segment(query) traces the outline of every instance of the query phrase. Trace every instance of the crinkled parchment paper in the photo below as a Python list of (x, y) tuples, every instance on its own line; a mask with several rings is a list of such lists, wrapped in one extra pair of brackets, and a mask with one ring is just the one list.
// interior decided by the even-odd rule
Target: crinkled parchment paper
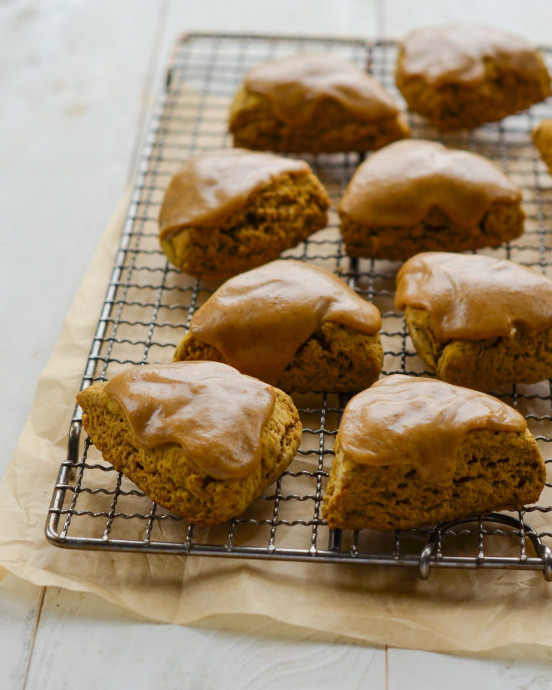
[(9, 571), (36, 584), (93, 592), (153, 620), (186, 624), (219, 614), (259, 614), (292, 624), (355, 638), (377, 644), (440, 651), (473, 652), (514, 645), (537, 645), (552, 648), (552, 588), (539, 572), (491, 570), (471, 571), (435, 571), (427, 582), (420, 580), (415, 569), (223, 559), (63, 550), (48, 543), (44, 535), (45, 521), (61, 458), (65, 457), (68, 426), (113, 261), (124, 216), (125, 201), (108, 227), (69, 313), (50, 361), (41, 375), (32, 411), (0, 488), (0, 563)]

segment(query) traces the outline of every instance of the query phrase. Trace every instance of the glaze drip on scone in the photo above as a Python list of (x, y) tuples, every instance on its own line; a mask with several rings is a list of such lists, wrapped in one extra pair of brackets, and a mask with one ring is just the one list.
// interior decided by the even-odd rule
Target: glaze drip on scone
[(396, 307), (402, 310), (407, 306), (421, 308), (429, 312), (432, 330), (439, 341), (444, 343), (452, 339), (475, 340), (512, 336), (518, 328), (532, 335), (552, 327), (552, 281), (528, 268), (507, 260), (500, 260), (482, 255), (465, 255), (442, 252), (425, 252), (412, 257), (401, 268), (397, 276)]
[(488, 395), (428, 378), (417, 378), (393, 374), (377, 382), (373, 386), (352, 398), (344, 410), (338, 433), (340, 445), (349, 459), (358, 464), (381, 466), (401, 465), (415, 468), (424, 481), (435, 483), (450, 481), (455, 472), (458, 449), (463, 438), (469, 431), (483, 429), (495, 431), (523, 432), (527, 427), (524, 417), (515, 410), (499, 400)]
[(359, 296), (339, 278), (326, 269), (292, 260), (279, 260), (230, 279), (217, 290), (192, 318), (190, 330), (195, 338), (218, 349), (228, 363), (245, 373), (275, 383), (300, 346), (327, 321), (332, 321), (371, 335), (376, 334), (381, 326), (381, 317), (377, 308)]
[(518, 202), (521, 198), (520, 190), (492, 163), (483, 157), (471, 152), (449, 149), (439, 143), (421, 140), (407, 140), (393, 143), (374, 153), (357, 169), (346, 190), (338, 211), (355, 222), (371, 227), (410, 226), (420, 222), (432, 208), (440, 208), (456, 223), (464, 227), (476, 225), (494, 202)]
[(261, 455), (261, 433), (274, 408), (275, 396), (272, 386), (243, 375), (228, 365), (212, 362), (180, 362), (134, 367), (110, 379), (105, 387), (105, 392), (122, 406), (132, 430), (142, 447), (149, 449), (172, 442), (181, 446), (188, 457), (209, 475), (217, 479), (227, 479), (249, 476), (259, 464)]
[(188, 161), (172, 179), (163, 199), (159, 220), (161, 239), (167, 239), (186, 227), (218, 227), (231, 217), (245, 207), (250, 196), (274, 178), (283, 174), (298, 175), (307, 175), (310, 171), (310, 167), (306, 162), (286, 158), (268, 153), (247, 151), (242, 149), (222, 149), (201, 154)]
[(455, 25), (443, 27), (429, 27), (416, 30), (407, 36), (403, 42), (402, 79), (421, 77), (429, 83), (437, 87), (447, 84), (467, 84), (474, 85), (485, 80), (486, 74), (486, 62), (492, 60), (496, 68), (524, 77), (531, 78), (543, 68), (535, 49), (520, 37), (491, 27), (472, 25)]
[(311, 53), (298, 53), (264, 63), (254, 68), (246, 75), (245, 84), (248, 90), (266, 97), (279, 118), (288, 125), (301, 126), (311, 121), (316, 108), (324, 101), (332, 101), (340, 104), (344, 108), (359, 117), (370, 121), (397, 116), (398, 109), (391, 97), (370, 75), (352, 64), (334, 55)]

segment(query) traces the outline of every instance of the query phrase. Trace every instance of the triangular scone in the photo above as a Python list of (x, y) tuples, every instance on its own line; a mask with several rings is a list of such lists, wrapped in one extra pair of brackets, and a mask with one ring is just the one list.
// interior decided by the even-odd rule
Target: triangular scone
[(182, 362), (133, 367), (103, 383), (94, 384), (78, 394), (77, 399), (84, 412), (83, 425), (104, 458), (129, 478), (154, 501), (195, 524), (215, 525), (237, 516), (282, 473), (293, 459), (300, 443), (302, 428), (297, 411), (291, 399), (283, 392), (257, 380), (241, 374), (231, 367), (216, 362)]
[(502, 384), (532, 383), (552, 377), (552, 281), (539, 273), (513, 262), (480, 255), (428, 252), (412, 257), (401, 268), (397, 276), (396, 307), (404, 311), (408, 329), (418, 353), (442, 380), (480, 390), (491, 390)]
[(340, 203), (341, 230), (347, 252), (350, 256), (395, 259), (405, 259), (419, 252), (436, 250), (457, 251), (497, 246), (522, 234), (524, 216), (521, 206), (521, 191), (495, 164), (480, 155), (466, 151), (450, 149), (437, 142), (420, 140), (394, 142), (371, 155), (355, 172)]
[(410, 109), (424, 116), (439, 129), (446, 131), (475, 127), (487, 122), (496, 121), (545, 99), (550, 95), (550, 77), (542, 56), (536, 49), (520, 37), (491, 27), (466, 24), (424, 28), (413, 31), (402, 41), (396, 72), (396, 82)]
[(187, 273), (204, 278), (223, 279), (275, 259), (284, 250), (294, 246), (326, 225), (330, 201), (325, 189), (306, 162), (286, 158), (272, 154), (234, 149), (222, 149), (203, 153), (188, 161), (172, 179), (163, 199), (159, 219), (161, 247), (171, 262)]
[(252, 149), (286, 152), (311, 152), (365, 151), (379, 148), (392, 141), (409, 136), (409, 128), (393, 100), (380, 84), (366, 72), (336, 55), (321, 53), (297, 53), (264, 63), (248, 72), (231, 105), (229, 128), (234, 138), (234, 145)]
[(351, 399), (343, 413), (334, 449), (335, 454), (321, 512), (331, 528), (354, 529), (406, 529), (465, 518), (501, 510), (514, 510), (538, 500), (546, 479), (545, 463), (522, 415), (501, 401), (488, 395), (432, 379), (393, 375), (385, 378)]
[(383, 359), (383, 352), (379, 334), (382, 319), (377, 308), (354, 292), (346, 283), (326, 269), (314, 265), (292, 260), (279, 260), (232, 278), (222, 285), (194, 315), (190, 324), (190, 331), (178, 345), (175, 360), (196, 360), (205, 359), (225, 362), (245, 373), (259, 378), (287, 391), (322, 391), (347, 392), (360, 390), (368, 386), (379, 377)]

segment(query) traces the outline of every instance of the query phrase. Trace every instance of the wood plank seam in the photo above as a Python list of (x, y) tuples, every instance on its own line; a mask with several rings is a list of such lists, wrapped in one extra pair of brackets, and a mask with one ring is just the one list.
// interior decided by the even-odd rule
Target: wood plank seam
[(27, 683), (28, 677), (38, 629), (40, 621), (47, 587), (43, 586), (40, 589), (33, 627), (28, 644), (28, 653), (24, 671), (21, 689), (25, 690)]

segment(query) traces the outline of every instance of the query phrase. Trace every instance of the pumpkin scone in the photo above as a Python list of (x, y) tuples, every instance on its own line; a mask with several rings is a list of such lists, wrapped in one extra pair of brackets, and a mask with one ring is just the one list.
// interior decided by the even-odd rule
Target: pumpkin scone
[(411, 32), (401, 43), (396, 72), (396, 83), (411, 110), (424, 116), (438, 129), (445, 131), (476, 127), (485, 123), (499, 120), (545, 99), (550, 95), (550, 76), (540, 52), (520, 37), (491, 27), (465, 24), (422, 28)]
[(216, 525), (239, 515), (282, 473), (293, 459), (300, 443), (302, 428), (296, 408), (289, 396), (267, 384), (241, 374), (231, 367), (217, 362), (182, 362), (133, 367), (103, 383), (93, 384), (78, 394), (77, 399), (83, 410), (83, 426), (105, 459), (129, 478), (153, 500), (192, 523), (200, 525)]
[(350, 400), (344, 411), (336, 439), (335, 454), (323, 503), (322, 513), (331, 529), (406, 529), (465, 518), (502, 510), (515, 510), (538, 500), (546, 480), (545, 464), (523, 416), (501, 401), (488, 395), (432, 379), (393, 375), (383, 379)]
[(409, 127), (392, 98), (377, 81), (366, 72), (338, 56), (324, 53), (297, 53), (263, 63), (248, 72), (231, 105), (229, 121), (229, 129), (234, 138), (234, 145), (254, 149), (284, 152), (311, 153), (350, 151), (365, 151), (379, 148), (389, 142), (409, 136)]
[(545, 119), (538, 124), (534, 129), (532, 133), (533, 141), (547, 167), (549, 172), (552, 174), (552, 119)]
[(294, 246), (327, 224), (327, 210), (330, 204), (328, 194), (307, 163), (267, 153), (246, 151), (239, 149), (224, 149), (205, 152), (188, 161), (172, 179), (163, 199), (159, 219), (161, 247), (171, 262), (187, 273), (204, 278), (223, 279), (275, 259), (284, 250)]
[(350, 256), (402, 260), (422, 251), (456, 251), (497, 246), (522, 234), (524, 217), (520, 189), (493, 163), (480, 155), (466, 151), (450, 149), (437, 142), (421, 140), (410, 140), (393, 143), (374, 153), (358, 167), (347, 188), (338, 208), (346, 251)]
[(510, 261), (477, 255), (430, 252), (411, 257), (401, 268), (397, 276), (396, 307), (405, 311), (406, 324), (418, 354), (440, 379), (479, 390), (490, 390), (502, 384), (532, 383), (552, 377), (552, 281), (530, 269)]
[(383, 352), (379, 334), (381, 319), (378, 309), (358, 295), (342, 280), (326, 269), (294, 260), (279, 260), (235, 277), (223, 284), (192, 317), (190, 330), (177, 347), (174, 360), (212, 360), (226, 362), (240, 371), (268, 382), (288, 392), (324, 391), (345, 392), (363, 390), (379, 377), (383, 359)]

